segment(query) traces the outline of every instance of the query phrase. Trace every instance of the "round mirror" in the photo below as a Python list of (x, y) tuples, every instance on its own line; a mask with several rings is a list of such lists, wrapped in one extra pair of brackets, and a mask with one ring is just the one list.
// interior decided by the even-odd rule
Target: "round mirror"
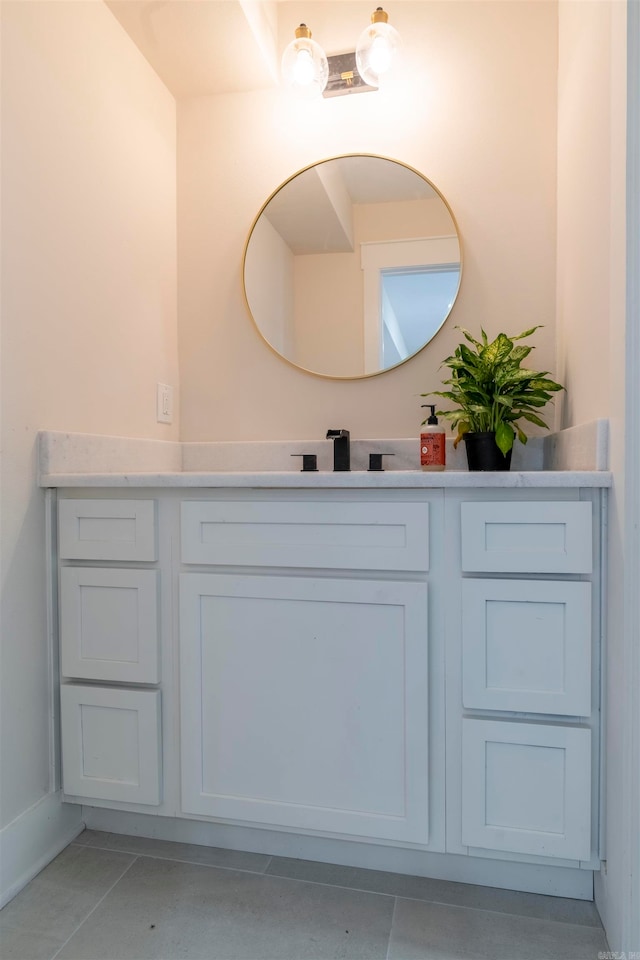
[(410, 167), (396, 161), (372, 155), (347, 155), (315, 163), (290, 178), (271, 195), (256, 217), (246, 245), (243, 271), (246, 302), (257, 328), (269, 345), (288, 362), (319, 376), (350, 379), (371, 376), (401, 364), (421, 350), (431, 340), (447, 319), (459, 290), (461, 274), (461, 248), (455, 221), (449, 206), (432, 183)]

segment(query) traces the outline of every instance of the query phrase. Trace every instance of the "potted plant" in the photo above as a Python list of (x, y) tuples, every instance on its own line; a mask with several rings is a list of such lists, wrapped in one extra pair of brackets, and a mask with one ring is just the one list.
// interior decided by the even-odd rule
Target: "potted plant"
[(469, 470), (509, 470), (515, 434), (526, 445), (527, 437), (518, 422), (523, 419), (546, 429), (547, 425), (538, 412), (552, 399), (552, 394), (565, 388), (548, 377), (547, 371), (539, 372), (521, 367), (522, 362), (534, 348), (514, 343), (533, 334), (540, 327), (536, 326), (515, 336), (500, 333), (491, 343), (481, 328), (481, 341), (476, 340), (466, 329), (459, 327), (468, 343), (460, 343), (452, 356), (444, 360), (442, 365), (450, 369), (451, 377), (443, 383), (450, 389), (421, 395), (443, 397), (455, 404), (455, 409), (438, 411), (438, 415), (450, 420), (457, 433), (453, 446), (465, 439)]

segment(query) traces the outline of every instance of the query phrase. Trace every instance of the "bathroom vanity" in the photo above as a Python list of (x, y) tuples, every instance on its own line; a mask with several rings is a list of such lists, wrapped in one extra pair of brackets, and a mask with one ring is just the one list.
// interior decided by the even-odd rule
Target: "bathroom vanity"
[(87, 822), (105, 828), (178, 839), (176, 832), (151, 825), (195, 821), (217, 828), (196, 841), (233, 845), (233, 827), (258, 828), (295, 846), (297, 856), (314, 858), (318, 837), (333, 841), (331, 857), (348, 863), (355, 844), (379, 851), (369, 865), (479, 881), (473, 858), (483, 861), (488, 882), (586, 897), (600, 861), (602, 534), (608, 473), (593, 471), (423, 474), (418, 471), (368, 473), (169, 473), (45, 475), (52, 533), (57, 533), (57, 556), (51, 572), (58, 600), (63, 796), (87, 807)]

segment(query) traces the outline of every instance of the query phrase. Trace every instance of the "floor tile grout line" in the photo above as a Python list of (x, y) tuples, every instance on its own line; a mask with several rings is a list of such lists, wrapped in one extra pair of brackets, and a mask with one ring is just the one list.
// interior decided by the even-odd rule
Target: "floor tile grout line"
[(536, 916), (463, 904), (437, 899), (429, 899), (398, 894), (318, 880), (287, 876), (275, 873), (266, 873), (274, 856), (270, 856), (269, 861), (263, 870), (259, 871), (244, 868), (162, 856), (158, 854), (144, 853), (135, 854), (123, 848), (101, 847), (84, 844), (75, 844), (90, 849), (97, 849), (107, 852), (125, 853), (132, 856), (215, 869), (228, 870), (302, 883), (306, 883), (362, 893), (370, 894), (421, 903), (428, 903), (460, 909), (466, 909), (503, 916), (516, 917), (521, 919), (563, 924), (580, 928), (602, 930), (602, 923), (596, 925), (580, 923), (565, 919), (557, 919), (547, 916)]
[(75, 928), (67, 939), (66, 939), (48, 960), (56, 960), (59, 954), (85, 923), (89, 919), (115, 887), (123, 878), (139, 858), (137, 855), (129, 855), (133, 856), (131, 861), (122, 872), (110, 886), (83, 919)]
[(389, 956), (391, 948), (391, 943), (396, 913), (398, 902), (398, 898), (396, 895), (393, 908), (388, 940), (386, 955), (386, 960), (389, 960)]
[(165, 861), (171, 863), (179, 863), (225, 870), (233, 870), (244, 873), (250, 873), (259, 876), (264, 875), (273, 857), (268, 855), (268, 861), (264, 868), (257, 870), (253, 870), (246, 867), (232, 866), (214, 863), (208, 863), (196, 860), (192, 860), (174, 857), (163, 856), (159, 854), (144, 852), (134, 853), (124, 847), (108, 847), (85, 844), (75, 844), (86, 849), (99, 850), (102, 852), (109, 852), (124, 853), (132, 856)]

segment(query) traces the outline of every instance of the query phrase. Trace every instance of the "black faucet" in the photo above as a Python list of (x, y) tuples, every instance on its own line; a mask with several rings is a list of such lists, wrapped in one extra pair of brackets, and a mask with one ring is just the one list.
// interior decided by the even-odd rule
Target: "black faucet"
[(334, 471), (350, 471), (350, 434), (348, 430), (340, 429), (328, 429), (326, 439), (333, 439), (334, 443)]

